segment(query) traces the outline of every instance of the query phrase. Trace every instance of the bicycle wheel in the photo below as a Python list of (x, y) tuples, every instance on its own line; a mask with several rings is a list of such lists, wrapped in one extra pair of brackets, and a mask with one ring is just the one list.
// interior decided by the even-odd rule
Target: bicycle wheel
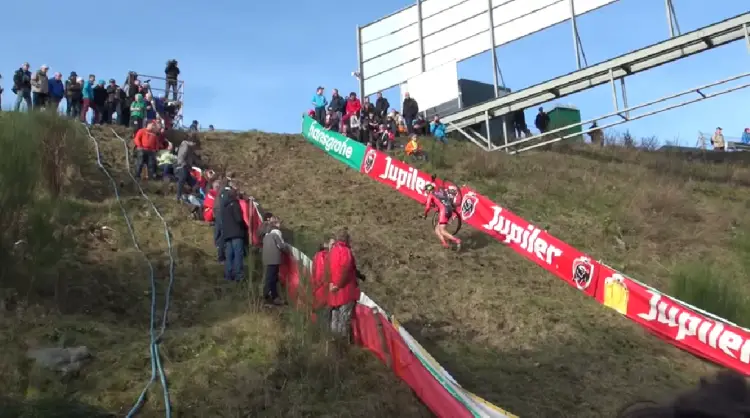
[[(446, 230), (452, 235), (456, 235), (460, 230), (462, 226), (462, 221), (460, 216), (458, 213), (454, 212), (451, 216), (446, 226)], [(438, 225), (439, 217), (439, 212), (435, 212), (433, 215), (432, 222), (433, 227), (436, 227)]]

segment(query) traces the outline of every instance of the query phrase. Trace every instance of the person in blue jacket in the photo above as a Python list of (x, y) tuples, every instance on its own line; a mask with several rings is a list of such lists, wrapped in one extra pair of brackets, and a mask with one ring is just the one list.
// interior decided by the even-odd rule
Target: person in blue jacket
[(65, 95), (65, 86), (62, 80), (62, 75), (60, 72), (56, 72), (53, 78), (49, 79), (48, 84), (50, 107), (56, 110), (59, 108), (59, 105)]
[(324, 95), (324, 87), (318, 87), (315, 95), (313, 96), (312, 100), (313, 108), (314, 106), (315, 119), (319, 124), (324, 125), (325, 123), (326, 110), (328, 102)]
[(742, 144), (750, 145), (750, 128), (746, 128), (743, 133), (741, 139), (741, 141), (744, 143)]
[(88, 114), (88, 110), (94, 108), (94, 94), (93, 90), (96, 85), (96, 76), (92, 74), (84, 82), (82, 92), (83, 100), (83, 104), (81, 112), (81, 121), (86, 123), (86, 119)]
[(430, 124), (430, 131), (432, 135), (436, 137), (437, 140), (444, 144), (448, 143), (447, 142), (446, 134), (445, 129), (445, 125), (439, 120), (439, 116), (436, 115), (433, 120)]

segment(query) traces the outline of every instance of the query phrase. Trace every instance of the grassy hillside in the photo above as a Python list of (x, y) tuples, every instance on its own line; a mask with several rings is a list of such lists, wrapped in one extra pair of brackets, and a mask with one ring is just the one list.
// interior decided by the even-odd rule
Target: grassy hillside
[[(465, 388), (523, 417), (608, 417), (625, 402), (667, 394), (691, 385), (713, 367), (654, 338), (476, 230), (461, 231), (466, 249), (460, 254), (441, 250), (432, 235), (430, 222), (419, 219), (421, 208), (405, 197), (337, 163), (297, 136), (251, 132), (243, 134), (206, 134), (203, 155), (216, 166), (225, 166), (243, 181), (242, 187), (285, 220), (299, 246), (306, 250), (339, 225), (350, 226), (359, 263), (369, 279), (362, 288), (401, 321)], [(1, 346), (7, 348), (0, 358), (0, 416), (124, 416), (151, 375), (148, 353), (149, 290), (148, 269), (143, 255), (135, 250), (107, 179), (95, 166), (90, 143), (77, 128), (34, 116), (1, 114), (0, 119), (0, 188), (2, 241), (0, 270)], [(650, 284), (681, 297), (711, 294), (709, 310), (725, 310), (742, 318), (747, 293), (740, 282), (747, 269), (747, 171), (740, 167), (694, 163), (629, 151), (546, 152), (519, 156), (489, 154), (454, 142), (425, 169), (470, 185), (565, 241)], [(363, 416), (430, 416), (409, 390), (369, 355), (354, 348), (340, 360), (303, 318), (287, 310), (269, 311), (257, 306), (257, 282), (238, 286), (224, 282), (214, 256), (209, 226), (189, 220), (187, 209), (175, 204), (170, 187), (153, 183), (146, 188), (171, 228), (177, 262), (175, 287), (162, 350), (176, 416)], [(162, 224), (125, 175), (124, 146), (107, 131), (93, 131), (101, 140), (104, 162), (116, 178), (142, 250), (156, 267), (161, 307), (169, 260)], [(87, 345), (94, 355), (78, 375), (63, 377), (36, 367), (24, 358), (27, 348)], [(142, 416), (164, 416), (159, 385), (152, 389)]]
[[(108, 131), (96, 129), (93, 134), (100, 139), (104, 163), (117, 181), (126, 211), (131, 218), (142, 253), (136, 251), (109, 181), (96, 166), (92, 144), (77, 125), (70, 125), (52, 116), (0, 113), (0, 203), (0, 227), (5, 231), (0, 240), (0, 347), (0, 417), (67, 417), (125, 416), (150, 377), (149, 343), (150, 281), (144, 254), (154, 264), (158, 289), (157, 310), (161, 311), (170, 268), (163, 225), (127, 177), (123, 144)], [(168, 325), (161, 349), (170, 388), (174, 417), (257, 417), (322, 416), (328, 417), (431, 416), (409, 389), (368, 354), (354, 349), (340, 358), (304, 318), (289, 311), (264, 309), (257, 304), (257, 272), (252, 284), (237, 285), (223, 281), (221, 267), (216, 263), (209, 226), (188, 219), (188, 210), (174, 202), (173, 189), (154, 183), (146, 188), (170, 226), (177, 264)], [(41, 368), (25, 358), (28, 348), (87, 345), (93, 356), (78, 373), (65, 376)], [(164, 410), (159, 383), (152, 387), (141, 417), (164, 417)]]
[[(407, 198), (339, 164), (296, 136), (249, 133), (208, 137), (204, 151), (246, 179), (246, 188), (286, 219), (290, 228), (318, 236), (344, 224), (352, 228), (357, 259), (372, 279), (363, 286), (367, 293), (402, 320), (404, 324), (466, 388), (522, 416), (608, 416), (629, 400), (658, 397), (691, 384), (713, 367), (655, 338), (613, 312), (609, 311), (479, 232), (468, 230), (461, 233), (467, 250), (459, 254), (440, 250), (428, 222), (417, 219), (421, 208)], [(466, 144), (453, 143), (425, 169), (467, 183), (569, 243), (654, 286), (684, 298), (730, 289), (737, 298), (703, 307), (716, 311), (725, 307), (741, 309), (747, 294), (741, 282), (746, 273), (748, 208), (747, 170), (740, 167), (686, 162), (681, 159), (624, 150), (577, 150), (571, 153), (547, 152), (517, 156), (487, 154)]]

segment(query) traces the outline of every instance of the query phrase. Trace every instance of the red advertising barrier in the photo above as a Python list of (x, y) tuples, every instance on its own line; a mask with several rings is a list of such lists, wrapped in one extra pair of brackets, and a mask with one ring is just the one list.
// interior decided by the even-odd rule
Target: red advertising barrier
[(463, 199), (459, 211), (464, 222), (500, 241), (518, 253), (590, 296), (596, 297), (599, 284), (601, 265), (586, 254), (579, 251), (506, 209), (494, 203), (484, 196), (465, 186), (461, 188)]
[(602, 266), (601, 274), (603, 278), (599, 298), (604, 305), (613, 309), (642, 326), (660, 338), (688, 352), (744, 374), (750, 376), (750, 332), (715, 316), (685, 304), (638, 282), (626, 277), (607, 266)]
[[(461, 190), (463, 198), (459, 211), (464, 222), (494, 238), (574, 287), (603, 304), (616, 310), (666, 341), (695, 355), (750, 376), (750, 331), (664, 295), (638, 282), (628, 278), (595, 260), (590, 256), (574, 248), (468, 187), (464, 186)], [(368, 149), (360, 171), (373, 179), (392, 188), (422, 204), (425, 202), (424, 187), (432, 179), (430, 175), (376, 150)]]
[[(362, 163), (361, 172), (378, 182), (385, 184), (422, 204), (426, 203), (426, 197), (424, 193), (424, 187), (431, 182), (431, 175), (420, 171), (397, 159), (395, 159), (384, 153), (368, 147), (368, 148)], [(442, 186), (442, 180), (436, 178), (435, 182), (437, 186)]]
[[(475, 416), (443, 386), (430, 373), (411, 351), (399, 333), (385, 315), (359, 303), (352, 321), (352, 332), (356, 343), (374, 354), (382, 362), (390, 366), (395, 374), (410, 386), (423, 403), (439, 417), (452, 418), (469, 418)], [(296, 260), (293, 254), (285, 254), (280, 268), (279, 277), (289, 296), (298, 306), (305, 302), (300, 297), (300, 270), (301, 260)], [(256, 237), (256, 233), (261, 225), (262, 217), (257, 206), (252, 204), (253, 209), (246, 217), (251, 237)], [(254, 238), (254, 246), (263, 245), (260, 241)], [(299, 253), (301, 258), (306, 256)]]

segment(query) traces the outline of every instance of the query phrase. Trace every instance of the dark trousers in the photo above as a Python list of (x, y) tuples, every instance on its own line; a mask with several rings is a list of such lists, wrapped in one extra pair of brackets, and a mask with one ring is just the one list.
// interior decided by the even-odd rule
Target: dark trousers
[(143, 168), (145, 166), (147, 167), (149, 179), (156, 179), (156, 153), (152, 151), (140, 149), (136, 151), (138, 151), (138, 158), (135, 175), (136, 179), (140, 179)]
[(66, 116), (74, 118), (79, 118), (81, 113), (81, 101), (69, 99), (66, 99), (67, 103), (66, 110)]
[(279, 265), (267, 265), (265, 269), (265, 278), (264, 289), (263, 294), (266, 299), (273, 300), (279, 297), (278, 292)]
[(217, 258), (219, 262), (224, 262), (226, 258), (224, 248), (224, 241), (222, 235), (221, 228), (222, 228), (220, 220), (215, 218), (214, 227), (214, 239), (215, 245), (217, 249)]
[(244, 240), (241, 238), (235, 238), (224, 241), (225, 260), (224, 264), (225, 268), (225, 279), (236, 281), (240, 281), (244, 279), (244, 261), (245, 251)]
[(316, 107), (315, 110), (315, 119), (319, 124), (324, 125), (325, 123), (326, 112), (326, 108), (324, 107)]
[(135, 135), (139, 129), (143, 128), (144, 124), (144, 120), (141, 118), (130, 118), (130, 123), (132, 127), (133, 131), (133, 136), (136, 136)]
[(183, 189), (186, 183), (191, 188), (195, 186), (196, 182), (190, 173), (190, 169), (186, 167), (181, 167), (176, 169), (177, 185), (177, 198), (179, 201), (182, 197)]
[(42, 108), (46, 106), (48, 95), (47, 93), (36, 92), (32, 92), (32, 97), (33, 109), (37, 110)]
[(125, 102), (120, 104), (120, 109), (121, 113), (119, 112), (117, 113), (121, 116), (118, 117), (118, 121), (121, 125), (126, 127), (130, 126), (130, 104), (127, 102)]
[(178, 80), (175, 80), (167, 79), (166, 83), (165, 96), (166, 99), (169, 95), (170, 89), (172, 90), (173, 96), (173, 100), (176, 101), (178, 100), (177, 81)]
[(59, 106), (62, 99), (57, 97), (49, 96), (48, 101), (48, 108), (54, 110), (56, 113), (59, 109)]

